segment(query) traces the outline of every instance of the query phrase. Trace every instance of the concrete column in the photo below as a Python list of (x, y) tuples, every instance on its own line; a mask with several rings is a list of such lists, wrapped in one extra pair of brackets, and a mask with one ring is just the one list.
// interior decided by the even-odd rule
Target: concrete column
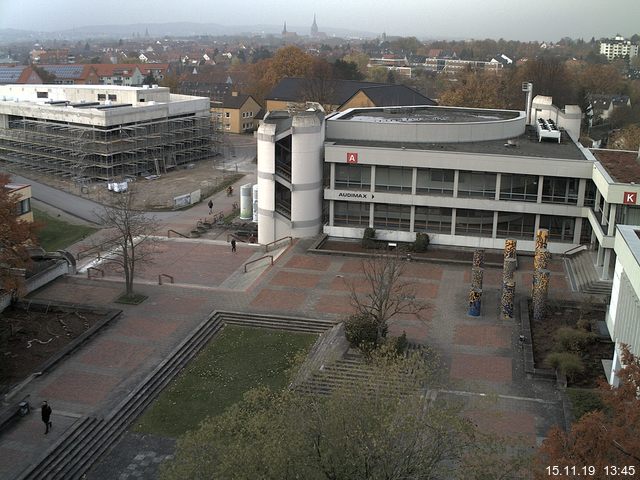
[[(411, 206), (410, 211), (410, 231), (413, 232), (415, 231), (415, 206)], [(415, 183), (414, 181), (413, 189), (415, 192)], [(414, 179), (415, 181), (415, 176)]]
[(603, 226), (607, 224), (610, 204), (604, 200), (601, 218), (600, 222)]
[(497, 230), (498, 216), (498, 212), (496, 211), (494, 211), (493, 225), (492, 228), (492, 238), (496, 238), (497, 236)]
[(535, 216), (534, 229), (531, 239), (535, 239), (536, 232), (539, 230), (540, 226), (540, 214), (536, 214)]
[(453, 197), (456, 198), (458, 197), (459, 170), (455, 170), (454, 175), (454, 180)]
[[(331, 162), (333, 163), (330, 163), (330, 189), (333, 190), (335, 189), (335, 163)], [(333, 219), (333, 216), (331, 216), (331, 219)], [(333, 225), (333, 223), (330, 224)]]
[(604, 251), (605, 249), (600, 245), (598, 245), (598, 249), (596, 259), (596, 265), (594, 266), (598, 267), (602, 266), (603, 262), (604, 255)]
[(542, 196), (543, 190), (544, 176), (540, 174), (538, 182), (537, 202), (538, 203), (542, 203)]
[(501, 173), (497, 173), (496, 178), (496, 193), (494, 199), (496, 200), (500, 200), (501, 180)]
[(617, 205), (615, 204), (610, 204), (609, 213), (609, 221), (607, 235), (611, 236), (615, 235), (615, 222), (617, 209)]
[(369, 227), (372, 228), (373, 228), (374, 224), (374, 203), (372, 202), (370, 203), (369, 222)]
[(601, 277), (600, 275), (601, 280), (609, 280), (610, 278), (609, 272), (610, 268), (611, 256), (612, 249), (608, 248), (603, 248), (604, 252), (603, 259)]
[(329, 203), (329, 226), (334, 226), (334, 200), (330, 200)]
[(455, 235), (456, 216), (456, 208), (452, 209), (451, 225), (451, 229), (450, 233), (451, 235)]
[(586, 191), (586, 179), (580, 179), (579, 182), (578, 191), (577, 206), (584, 206), (584, 203)]
[(600, 191), (596, 188), (594, 203), (594, 211), (597, 211), (599, 207), (599, 204), (601, 199), (601, 195)]
[(375, 192), (375, 178), (376, 166), (372, 164), (371, 169), (370, 188), (370, 192)]
[[(417, 168), (413, 168), (412, 171), (412, 187), (411, 191), (412, 195), (416, 195), (417, 187)], [(412, 211), (413, 213), (413, 208)], [(413, 221), (412, 224), (413, 226)]]
[(582, 221), (583, 221), (582, 217), (576, 217), (575, 220), (575, 224), (573, 242), (575, 244), (579, 244), (580, 242), (582, 226)]

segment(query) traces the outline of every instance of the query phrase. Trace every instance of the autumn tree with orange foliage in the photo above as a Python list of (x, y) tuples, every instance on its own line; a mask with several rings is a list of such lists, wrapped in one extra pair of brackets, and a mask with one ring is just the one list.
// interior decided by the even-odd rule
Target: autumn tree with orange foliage
[(277, 50), (273, 57), (263, 60), (251, 65), (249, 75), (249, 86), (250, 92), (260, 103), (267, 94), (282, 78), (289, 77), (307, 77), (312, 69), (314, 61), (313, 57), (304, 52), (296, 46), (290, 45)]
[(625, 366), (617, 373), (621, 384), (616, 388), (603, 383), (599, 390), (604, 406), (603, 410), (597, 410), (583, 415), (578, 422), (574, 423), (569, 432), (566, 432), (555, 426), (537, 452), (535, 479), (549, 479), (548, 466), (571, 467), (593, 466), (597, 475), (591, 478), (605, 478), (605, 467), (615, 466), (620, 469), (626, 466), (635, 465), (636, 472), (640, 471), (640, 407), (639, 391), (640, 383), (640, 359), (632, 354), (627, 345), (622, 346), (622, 362)]
[(33, 224), (21, 221), (17, 219), (18, 199), (6, 186), (11, 182), (9, 176), (5, 174), (0, 174), (0, 290), (9, 291), (18, 291), (21, 285), (21, 276), (16, 275), (15, 269), (23, 269), (28, 267), (30, 263), (30, 257), (26, 247), (32, 244), (35, 237)]

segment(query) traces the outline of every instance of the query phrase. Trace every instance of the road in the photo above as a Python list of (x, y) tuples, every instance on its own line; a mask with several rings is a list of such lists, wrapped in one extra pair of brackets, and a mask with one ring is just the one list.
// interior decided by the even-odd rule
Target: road
[[(22, 184), (30, 184), (32, 189), (32, 197), (43, 203), (54, 207), (68, 214), (93, 224), (100, 225), (101, 222), (96, 213), (102, 211), (103, 206), (97, 202), (62, 191), (25, 177), (12, 174), (12, 182)], [(154, 216), (159, 222), (173, 217), (179, 213), (178, 211), (162, 212), (155, 211), (146, 213), (150, 216)]]

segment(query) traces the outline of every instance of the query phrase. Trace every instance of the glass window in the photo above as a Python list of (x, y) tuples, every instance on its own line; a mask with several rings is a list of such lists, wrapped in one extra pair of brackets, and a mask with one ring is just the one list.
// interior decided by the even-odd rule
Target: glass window
[(539, 176), (527, 175), (501, 174), (501, 186), (500, 199), (505, 200), (537, 202), (538, 181)]
[(458, 197), (488, 198), (495, 199), (496, 185), (496, 180), (497, 174), (493, 173), (465, 171), (459, 171), (458, 190)]
[(410, 217), (411, 207), (407, 205), (375, 204), (374, 207), (374, 227), (390, 230), (395, 230), (410, 231)]
[(552, 177), (545, 177), (543, 183), (542, 202), (547, 203), (557, 203), (577, 205), (578, 189), (579, 180), (574, 178)]
[(349, 164), (335, 164), (335, 189), (342, 189), (370, 190), (371, 180), (371, 167), (369, 166)]
[(25, 214), (31, 211), (30, 201), (30, 197), (22, 200), (17, 203), (17, 212), (16, 212), (18, 216), (21, 215)]
[(369, 218), (370, 204), (366, 203), (335, 201), (334, 204), (334, 226), (368, 227), (369, 223)]
[(497, 238), (513, 238), (518, 239), (531, 240), (534, 238), (535, 222), (535, 214), (530, 214), (514, 212), (498, 212), (497, 234)]
[(414, 231), (419, 232), (437, 232), (447, 234), (451, 234), (451, 227), (452, 209), (443, 207), (415, 207)]
[(465, 235), (491, 237), (493, 228), (493, 211), (462, 209), (456, 209), (456, 218), (455, 235)]
[(417, 175), (416, 194), (431, 194), (447, 196), (453, 196), (454, 178), (454, 170), (432, 169), (425, 169), (419, 168), (417, 171)]
[(540, 223), (539, 228), (545, 228), (549, 230), (549, 239), (557, 241), (557, 242), (572, 243), (574, 234), (575, 222), (575, 218), (571, 217), (540, 215)]
[(376, 167), (375, 180), (375, 187), (376, 191), (387, 191), (411, 193), (413, 168), (397, 167)]
[(595, 205), (596, 189), (595, 183), (591, 179), (587, 179), (586, 183), (584, 203), (584, 206), (588, 206), (592, 207)]

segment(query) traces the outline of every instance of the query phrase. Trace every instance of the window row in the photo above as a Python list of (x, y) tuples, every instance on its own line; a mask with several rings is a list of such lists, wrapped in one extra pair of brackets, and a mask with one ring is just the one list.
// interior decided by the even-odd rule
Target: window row
[[(528, 240), (534, 240), (536, 214), (509, 212), (497, 212), (497, 217), (493, 211), (465, 209), (458, 208), (455, 217), (455, 235), (469, 236), (492, 237), (495, 223), (496, 238), (510, 238)], [(419, 232), (451, 234), (452, 228), (453, 209), (446, 207), (423, 207), (415, 206), (413, 231)], [(406, 205), (376, 204), (373, 210), (373, 227), (379, 229), (405, 231), (411, 231), (411, 207)], [(333, 226), (361, 227), (369, 227), (370, 203), (334, 201), (334, 211)], [(572, 243), (574, 238), (575, 218), (571, 217), (540, 215), (539, 228), (545, 228), (549, 230), (550, 239), (559, 242)]]
[[(539, 177), (534, 175), (501, 174), (498, 199), (516, 201), (537, 202), (539, 191)], [(496, 199), (497, 173), (468, 171), (458, 171), (457, 197)], [(416, 168), (416, 194), (423, 195), (453, 196), (455, 187), (455, 170), (423, 168)], [(379, 192), (387, 192), (412, 193), (414, 167), (400, 167), (377, 166), (375, 170), (374, 191)], [(572, 205), (577, 205), (579, 179), (559, 177), (544, 177), (542, 186), (541, 199), (543, 203), (554, 203)], [(367, 165), (335, 164), (334, 184), (336, 189), (371, 190), (372, 180), (372, 167)], [(585, 204), (593, 201), (593, 189), (588, 186), (585, 195)]]

